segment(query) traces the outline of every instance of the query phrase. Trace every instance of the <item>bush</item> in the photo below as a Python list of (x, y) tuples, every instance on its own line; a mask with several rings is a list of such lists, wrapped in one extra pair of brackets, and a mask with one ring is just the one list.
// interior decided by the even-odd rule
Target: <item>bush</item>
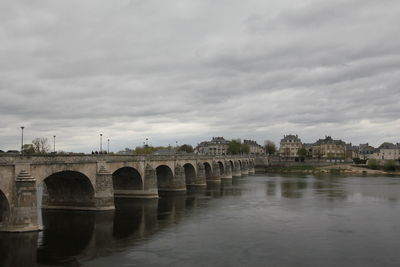
[(379, 165), (378, 166), (378, 161), (375, 159), (369, 159), (367, 164), (368, 168), (372, 169), (376, 169), (374, 170), (378, 169)]
[(389, 160), (385, 162), (384, 165), (384, 170), (387, 171), (392, 172), (396, 171), (396, 165), (394, 161), (393, 160)]
[(366, 164), (367, 160), (365, 160), (358, 158), (353, 158), (354, 165), (355, 163), (356, 165), (359, 164)]

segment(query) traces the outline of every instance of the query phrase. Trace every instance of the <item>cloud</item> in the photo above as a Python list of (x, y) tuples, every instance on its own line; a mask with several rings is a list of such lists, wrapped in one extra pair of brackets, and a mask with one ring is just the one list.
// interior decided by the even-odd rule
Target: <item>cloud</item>
[(298, 133), (304, 141), (311, 142), (327, 134), (355, 143), (370, 141), (375, 146), (384, 141), (398, 142), (398, 121), (400, 94), (400, 61), (399, 20), (400, 3), (394, 0), (368, 1), (355, 0), (330, 2), (319, 0), (310, 0), (297, 3), (255, 0), (245, 1), (103, 1), (17, 1), (0, 2), (0, 104), (1, 150), (19, 148), (20, 125), (26, 126), (26, 138), (57, 136), (60, 149), (85, 152), (97, 149), (100, 131), (112, 139), (113, 149), (118, 150), (128, 146), (140, 145), (147, 136), (157, 145), (179, 142), (195, 144), (214, 135), (230, 138), (253, 138), (261, 143), (266, 139), (277, 141), (286, 133)]

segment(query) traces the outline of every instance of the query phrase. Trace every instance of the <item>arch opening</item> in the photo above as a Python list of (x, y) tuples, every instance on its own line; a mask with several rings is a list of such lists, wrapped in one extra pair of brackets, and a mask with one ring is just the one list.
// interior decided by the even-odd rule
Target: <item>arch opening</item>
[(195, 169), (193, 165), (189, 163), (183, 165), (185, 174), (185, 179), (186, 185), (191, 185), (195, 184), (196, 178), (196, 173)]
[(165, 165), (161, 165), (156, 168), (157, 182), (157, 186), (159, 190), (160, 190), (174, 186), (173, 185), (173, 173), (171, 169), (167, 166)]
[(52, 174), (43, 180), (43, 187), (42, 208), (69, 209), (77, 209), (87, 207), (95, 207), (94, 189), (92, 184), (88, 177), (80, 172), (72, 171), (63, 171)]
[(222, 162), (218, 161), (219, 170), (219, 174), (222, 176), (224, 173), (224, 166)]
[(229, 163), (231, 167), (232, 173), (234, 169), (234, 164), (232, 160), (229, 160)]
[(205, 170), (206, 181), (207, 180), (213, 179), (212, 178), (212, 172), (211, 165), (207, 162), (205, 162), (204, 164)]
[(0, 189), (0, 225), (1, 225), (7, 220), (9, 213), (9, 204), (7, 199), (3, 192)]
[(143, 190), (143, 183), (142, 178), (140, 174), (135, 168), (129, 167), (122, 167), (114, 172), (112, 175), (113, 184), (114, 192), (118, 192), (118, 190)]

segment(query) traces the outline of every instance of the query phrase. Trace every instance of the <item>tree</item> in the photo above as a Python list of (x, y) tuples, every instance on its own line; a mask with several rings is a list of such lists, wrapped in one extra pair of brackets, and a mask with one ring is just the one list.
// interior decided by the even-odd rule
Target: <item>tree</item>
[(23, 153), (26, 154), (34, 154), (35, 152), (35, 150), (33, 144), (24, 144), (23, 147)]
[(192, 146), (187, 144), (185, 144), (181, 145), (178, 149), (178, 151), (183, 152), (189, 153), (193, 153), (194, 151), (194, 150)]
[(241, 144), (241, 149), (240, 149), (242, 154), (249, 154), (250, 152), (250, 146), (247, 144)]
[(46, 138), (40, 137), (42, 138), (34, 138), (36, 139), (32, 140), (32, 143), (35, 153), (42, 154), (48, 153), (50, 151), (50, 147), (48, 139)]
[(304, 160), (304, 159), (307, 155), (307, 150), (303, 147), (299, 149), (297, 153), (297, 154), (299, 157), (300, 158)]
[(231, 140), (228, 145), (227, 153), (230, 154), (234, 155), (236, 154), (240, 154), (241, 152), (241, 144), (240, 139), (236, 140)]
[(266, 154), (270, 155), (275, 154), (275, 153), (277, 150), (275, 143), (269, 140), (267, 140), (264, 142), (264, 146)]
[(156, 150), (157, 149), (151, 146), (145, 145), (143, 147), (139, 147), (139, 146), (135, 148), (135, 154), (140, 155), (142, 155), (153, 154)]

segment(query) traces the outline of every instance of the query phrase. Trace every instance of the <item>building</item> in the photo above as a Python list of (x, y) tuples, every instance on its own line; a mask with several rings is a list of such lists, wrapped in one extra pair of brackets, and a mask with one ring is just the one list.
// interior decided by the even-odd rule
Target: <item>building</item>
[(300, 138), (296, 135), (288, 134), (290, 135), (284, 135), (284, 139), (281, 139), (280, 144), (279, 152), (281, 156), (281, 157), (290, 158), (294, 158), (298, 156), (298, 150), (303, 147), (303, 145)]
[(259, 145), (256, 141), (250, 140), (246, 140), (246, 138), (243, 142), (243, 144), (245, 144), (249, 146), (249, 154), (265, 154), (265, 150), (263, 146)]
[(380, 160), (400, 160), (400, 143), (395, 144), (387, 142), (385, 142), (378, 147), (372, 155), (371, 158), (377, 159)]
[(345, 158), (349, 160), (352, 160), (356, 158), (359, 158), (359, 147), (357, 146), (353, 146), (352, 143), (349, 143), (345, 145), (346, 147)]
[(377, 149), (371, 146), (367, 143), (365, 144), (360, 144), (358, 147), (358, 157), (365, 160), (371, 158), (372, 158), (373, 154), (375, 153)]
[(321, 159), (319, 158), (329, 159), (334, 160), (332, 159), (338, 160), (336, 159), (344, 160), (344, 159), (346, 155), (346, 145), (344, 141), (340, 140), (334, 140), (331, 136), (327, 136), (323, 139), (320, 139), (312, 145), (312, 157)]
[(206, 141), (202, 142), (196, 147), (195, 151), (197, 154), (206, 155), (226, 155), (227, 153), (229, 141), (224, 139), (223, 137), (213, 137), (211, 141)]

